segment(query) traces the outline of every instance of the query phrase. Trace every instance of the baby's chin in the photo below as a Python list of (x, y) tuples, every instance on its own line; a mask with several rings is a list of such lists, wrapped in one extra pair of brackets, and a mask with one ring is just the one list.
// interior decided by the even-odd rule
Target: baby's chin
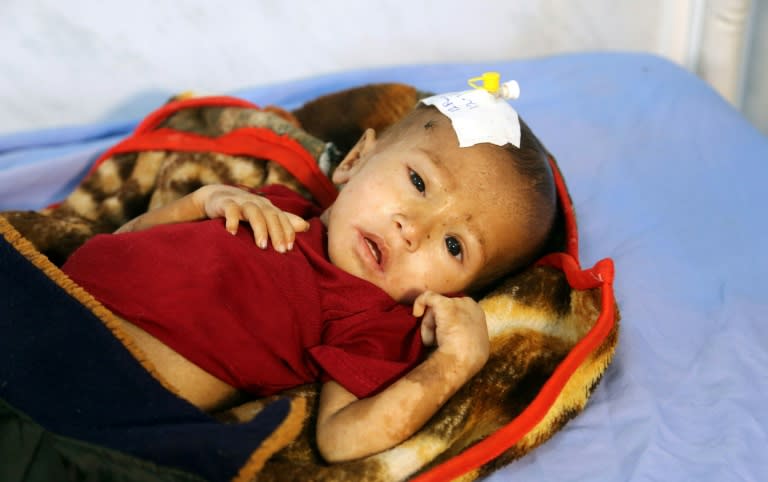
[[(374, 280), (368, 279), (366, 280), (375, 285), (388, 294), (392, 299), (401, 304), (412, 305), (418, 296), (427, 291), (427, 288), (423, 286), (419, 287), (403, 287), (400, 283), (393, 286), (387, 285), (379, 280)], [(441, 295), (449, 297), (458, 297), (467, 296), (466, 290), (467, 288), (463, 289), (459, 289), (455, 291), (447, 292), (433, 289), (434, 292)]]
[(392, 299), (401, 304), (412, 305), (415, 300), (423, 291), (415, 288), (406, 288), (404, 290), (401, 286), (395, 287), (385, 286), (372, 280), (367, 280), (377, 286), (389, 295)]

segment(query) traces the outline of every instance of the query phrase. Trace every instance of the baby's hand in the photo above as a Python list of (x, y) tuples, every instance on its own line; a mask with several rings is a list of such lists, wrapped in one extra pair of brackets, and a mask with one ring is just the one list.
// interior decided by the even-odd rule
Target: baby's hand
[(459, 364), (472, 374), (476, 373), (487, 361), (489, 354), (489, 339), (484, 312), (477, 302), (468, 297), (456, 298), (445, 297), (434, 292), (427, 291), (417, 297), (413, 306), (413, 315), (417, 317), (423, 316), (421, 327), (421, 334), (423, 343), (428, 346), (437, 344), (438, 350), (455, 358)]
[(222, 185), (206, 185), (194, 192), (196, 202), (202, 209), (207, 217), (212, 218), (225, 217), (225, 226), (230, 233), (236, 234), (240, 221), (248, 221), (252, 228), (255, 242), (260, 248), (265, 249), (269, 239), (276, 251), (282, 252), (292, 249), (296, 231), (306, 231), (309, 227), (309, 223), (300, 217), (281, 210), (272, 204), (267, 198), (235, 187)]

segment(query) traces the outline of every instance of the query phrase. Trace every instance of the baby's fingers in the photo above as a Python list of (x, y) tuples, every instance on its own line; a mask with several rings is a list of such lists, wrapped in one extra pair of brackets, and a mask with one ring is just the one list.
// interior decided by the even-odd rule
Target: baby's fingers
[(436, 344), (436, 329), (437, 327), (434, 312), (428, 309), (423, 317), (421, 322), (420, 331), (422, 342), (425, 346), (432, 346)]
[(416, 318), (423, 316), (425, 312), (427, 307), (431, 306), (432, 303), (436, 296), (440, 296), (434, 292), (430, 291), (425, 291), (418, 296), (414, 301), (412, 311), (413, 316), (418, 317)]
[(295, 239), (295, 233), (296, 231), (292, 222), (288, 216), (289, 213), (281, 212), (279, 217), (282, 227), (283, 231), (284, 249), (289, 250), (293, 248), (293, 244)]
[(244, 216), (251, 226), (254, 237), (254, 242), (262, 249), (266, 249), (268, 240), (268, 231), (265, 217), (260, 207), (254, 204), (248, 203), (243, 205), (242, 210)]
[(291, 213), (286, 212), (284, 213), (292, 228), (294, 232), (303, 232), (308, 230), (310, 226), (308, 222), (299, 216)]
[(271, 239), (276, 250), (282, 253), (293, 248), (296, 231), (306, 231), (309, 227), (309, 223), (294, 214), (278, 210), (275, 217), (269, 225)]
[(248, 221), (252, 228), (255, 242), (260, 248), (266, 249), (269, 240), (276, 251), (283, 253), (292, 248), (296, 230), (306, 231), (310, 225), (301, 218), (292, 214), (284, 212), (271, 206), (263, 206), (256, 203), (247, 202), (240, 206), (242, 218)]
[(283, 253), (292, 248), (295, 235), (295, 232), (285, 213), (278, 210), (265, 212), (265, 217), (270, 239), (275, 250), (281, 253)]
[(226, 201), (223, 206), (223, 210), (225, 221), (225, 226), (227, 231), (233, 235), (237, 233), (238, 226), (241, 219), (241, 214), (242, 210), (240, 206), (236, 203), (232, 201)]

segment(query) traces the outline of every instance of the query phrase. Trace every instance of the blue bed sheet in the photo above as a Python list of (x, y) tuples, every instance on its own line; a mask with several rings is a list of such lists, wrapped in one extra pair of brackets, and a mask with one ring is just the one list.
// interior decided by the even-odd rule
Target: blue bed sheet
[[(589, 53), (493, 63), (408, 66), (341, 73), (249, 89), (233, 93), (259, 104), (276, 104), (290, 109), (321, 94), (369, 82), (402, 81), (431, 91), (463, 90), (466, 79), (488, 70), (499, 70), (505, 79), (518, 79), (523, 94), (514, 105), (557, 158), (570, 188), (579, 221), (582, 263), (587, 266), (604, 257), (612, 257), (616, 265), (616, 295), (622, 314), (622, 327), (616, 357), (583, 413), (539, 449), (490, 476), (489, 480), (585, 481), (652, 480), (768, 480), (768, 253), (768, 229), (763, 212), (763, 184), (768, 181), (768, 140), (702, 81), (663, 59), (645, 54)], [(134, 123), (106, 123), (0, 136), (0, 209), (36, 209), (62, 198), (78, 182), (98, 153), (127, 134)]]

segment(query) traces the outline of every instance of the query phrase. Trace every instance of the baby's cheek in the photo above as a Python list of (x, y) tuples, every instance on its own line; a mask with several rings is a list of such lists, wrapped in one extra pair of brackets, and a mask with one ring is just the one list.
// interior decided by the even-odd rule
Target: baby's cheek
[(393, 297), (401, 303), (412, 304), (415, 299), (426, 290), (430, 289), (429, 284), (415, 274), (409, 274), (403, 273), (402, 275), (390, 280), (392, 288), (397, 293)]
[(420, 292), (428, 291), (428, 290), (443, 294), (452, 290), (452, 286), (455, 285), (455, 278), (448, 273), (444, 268), (437, 264), (432, 264), (423, 271), (418, 279), (418, 285), (417, 287)]

